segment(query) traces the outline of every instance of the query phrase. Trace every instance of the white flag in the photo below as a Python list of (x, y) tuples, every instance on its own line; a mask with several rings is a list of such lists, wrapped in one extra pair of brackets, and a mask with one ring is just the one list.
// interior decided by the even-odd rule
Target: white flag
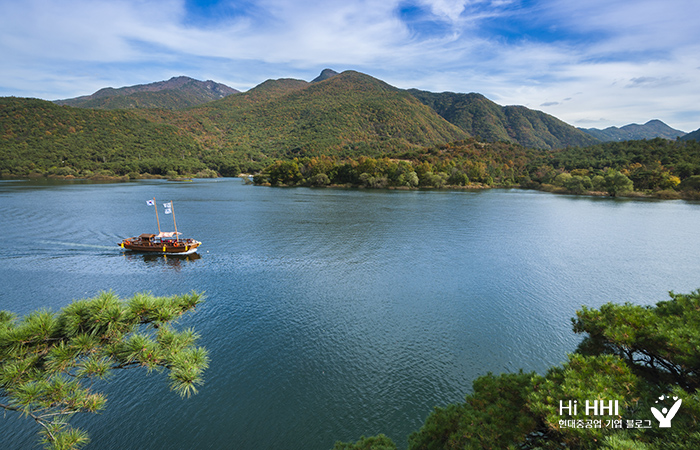
[(165, 214), (171, 214), (172, 210), (170, 209), (172, 208), (166, 207), (164, 211)]
[(155, 204), (154, 200), (147, 200), (147, 205), (152, 206), (156, 205)]
[(171, 202), (167, 203), (164, 203), (163, 206), (165, 208), (170, 208), (172, 207)]

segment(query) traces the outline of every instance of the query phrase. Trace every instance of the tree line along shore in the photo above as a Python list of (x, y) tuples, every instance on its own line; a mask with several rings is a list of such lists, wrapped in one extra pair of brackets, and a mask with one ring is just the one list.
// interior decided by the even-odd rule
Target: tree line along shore
[(677, 199), (700, 199), (700, 141), (655, 139), (606, 143), (588, 147), (574, 147), (561, 150), (544, 150), (528, 148), (508, 142), (483, 143), (473, 139), (386, 154), (378, 151), (333, 153), (295, 149), (273, 157), (253, 161), (245, 155), (207, 152), (200, 149), (189, 154), (169, 155), (164, 151), (158, 156), (129, 155), (108, 158), (72, 153), (57, 157), (54, 151), (49, 159), (40, 157), (40, 150), (15, 153), (0, 160), (0, 174), (6, 178), (38, 177), (122, 181), (152, 178), (207, 178), (247, 173), (256, 185), (321, 187), (326, 186), (401, 189), (433, 188), (472, 189), (517, 187), (558, 193)]

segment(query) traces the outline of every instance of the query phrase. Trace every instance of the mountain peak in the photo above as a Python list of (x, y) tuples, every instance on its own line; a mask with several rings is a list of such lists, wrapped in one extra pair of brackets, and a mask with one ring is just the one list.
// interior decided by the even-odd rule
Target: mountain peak
[(331, 78), (336, 75), (338, 75), (338, 72), (328, 68), (327, 68), (323, 70), (322, 71), (318, 77), (311, 81), (313, 83), (323, 81), (327, 79)]
[(684, 136), (686, 133), (680, 130), (674, 129), (658, 119), (651, 119), (643, 125), (634, 123), (619, 127), (612, 126), (605, 129), (592, 128), (588, 129), (580, 128), (585, 132), (604, 142), (633, 140), (650, 139), (659, 137), (671, 140)]
[(176, 109), (184, 108), (219, 99), (238, 92), (238, 91), (225, 85), (210, 80), (201, 81), (185, 76), (176, 76), (165, 81), (115, 88), (109, 87), (101, 89), (90, 95), (69, 99), (55, 101), (56, 104), (83, 108), (110, 109), (153, 108)]

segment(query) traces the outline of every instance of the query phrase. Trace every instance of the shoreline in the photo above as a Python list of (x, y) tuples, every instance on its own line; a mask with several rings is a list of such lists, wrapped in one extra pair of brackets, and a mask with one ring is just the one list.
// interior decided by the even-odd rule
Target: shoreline
[[(562, 187), (546, 184), (535, 186), (527, 186), (516, 184), (507, 186), (501, 185), (492, 186), (481, 183), (477, 183), (466, 185), (448, 185), (440, 187), (426, 186), (422, 187), (398, 186), (374, 187), (360, 185), (342, 184), (316, 185), (312, 186), (279, 184), (274, 186), (269, 183), (256, 184), (252, 182), (253, 174), (241, 173), (236, 178), (240, 178), (248, 184), (265, 187), (277, 187), (288, 188), (292, 187), (325, 188), (371, 190), (390, 190), (411, 191), (415, 190), (476, 191), (491, 189), (518, 189), (538, 191), (561, 195), (634, 199), (678, 200), (693, 201), (700, 201), (700, 192), (688, 191), (663, 190), (650, 193), (635, 191), (626, 192), (613, 196), (601, 191), (586, 191), (581, 193), (571, 192)], [(195, 179), (220, 178), (226, 177), (196, 177), (196, 175), (172, 177), (162, 175), (146, 174), (140, 174), (136, 177), (127, 175), (120, 176), (99, 174), (87, 177), (77, 177), (73, 175), (63, 175), (32, 173), (24, 176), (19, 176), (8, 174), (0, 175), (0, 180), (20, 181), (25, 180), (42, 180), (100, 182), (115, 183), (146, 180), (161, 180), (181, 182)]]

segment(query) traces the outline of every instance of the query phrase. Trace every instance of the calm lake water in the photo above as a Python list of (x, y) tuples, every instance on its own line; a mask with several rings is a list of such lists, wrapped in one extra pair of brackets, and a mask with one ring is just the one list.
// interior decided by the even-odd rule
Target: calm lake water
[[(108, 407), (102, 414), (77, 418), (73, 422), (88, 429), (94, 449), (282, 449), (329, 450), (336, 440), (356, 440), (362, 435), (385, 433), (405, 448), (408, 433), (418, 429), (434, 406), (462, 400), (475, 378), (488, 372), (539, 371), (563, 361), (581, 339), (571, 331), (570, 319), (582, 304), (596, 307), (608, 301), (650, 304), (667, 299), (667, 291), (688, 292), (700, 287), (700, 205), (681, 201), (648, 201), (562, 196), (530, 191), (387, 191), (252, 187), (237, 179), (217, 179), (178, 183), (151, 181), (117, 184), (79, 184), (15, 181), (0, 181), (0, 230), (3, 236), (0, 308), (24, 314), (41, 307), (61, 308), (73, 300), (112, 290), (124, 298), (146, 290), (158, 296), (206, 290), (207, 303), (180, 322), (196, 328), (210, 352), (211, 365), (199, 395), (183, 400), (168, 390), (165, 374), (130, 371), (117, 374), (107, 387)], [(154, 212), (145, 202), (155, 196), (159, 204), (173, 199), (179, 230), (202, 241), (198, 258), (147, 257), (123, 253), (116, 244), (121, 238), (156, 230)], [(36, 425), (9, 413), (0, 422), (3, 449), (37, 448)], [(159, 208), (164, 231), (171, 227)]]

